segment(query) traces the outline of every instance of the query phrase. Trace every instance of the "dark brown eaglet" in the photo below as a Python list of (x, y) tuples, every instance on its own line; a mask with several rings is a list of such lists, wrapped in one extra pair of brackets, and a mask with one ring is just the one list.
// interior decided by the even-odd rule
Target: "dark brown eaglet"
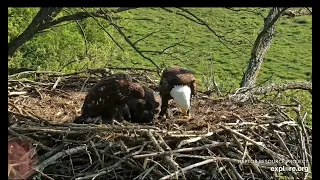
[(83, 104), (82, 111), (82, 117), (90, 117), (92, 118), (100, 116), (110, 122), (114, 117), (115, 107), (120, 105), (125, 104), (131, 99), (137, 98), (138, 99), (143, 98), (145, 95), (143, 87), (137, 83), (132, 83), (130, 75), (121, 75), (115, 74), (108, 77), (104, 78), (95, 85), (92, 88), (87, 95)]

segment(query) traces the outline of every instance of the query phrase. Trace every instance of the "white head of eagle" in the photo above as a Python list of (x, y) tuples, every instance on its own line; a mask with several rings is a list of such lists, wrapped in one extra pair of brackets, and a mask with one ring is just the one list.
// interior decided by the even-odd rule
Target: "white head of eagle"
[(185, 85), (175, 85), (170, 92), (170, 94), (173, 98), (176, 103), (178, 104), (181, 109), (183, 114), (186, 115), (187, 115), (187, 112), (190, 108), (191, 89), (189, 86)]

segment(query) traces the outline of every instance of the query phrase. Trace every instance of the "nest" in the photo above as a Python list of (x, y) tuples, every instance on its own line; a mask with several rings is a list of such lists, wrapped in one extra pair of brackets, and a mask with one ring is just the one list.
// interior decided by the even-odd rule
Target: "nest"
[[(65, 76), (60, 74), (50, 78), (43, 78), (32, 81), (19, 79), (14, 76), (9, 78), (9, 102), (8, 106), (9, 116), (8, 139), (15, 137), (32, 144), (37, 150), (36, 162), (32, 168), (33, 175), (29, 179), (73, 179), (77, 180), (90, 179), (278, 179), (282, 177), (291, 177), (302, 179), (311, 176), (312, 158), (312, 129), (304, 125), (305, 114), (296, 109), (296, 117), (289, 116), (281, 106), (266, 102), (257, 102), (241, 106), (227, 99), (212, 100), (206, 96), (201, 95), (192, 101), (191, 119), (180, 118), (176, 113), (177, 109), (174, 103), (170, 103), (171, 112), (165, 121), (156, 120), (151, 124), (135, 124), (124, 122), (111, 125), (73, 124), (72, 120), (79, 114), (85, 92), (98, 78), (96, 77), (75, 75)], [(136, 79), (150, 87), (155, 86), (156, 81), (150, 80), (146, 74), (140, 74)]]

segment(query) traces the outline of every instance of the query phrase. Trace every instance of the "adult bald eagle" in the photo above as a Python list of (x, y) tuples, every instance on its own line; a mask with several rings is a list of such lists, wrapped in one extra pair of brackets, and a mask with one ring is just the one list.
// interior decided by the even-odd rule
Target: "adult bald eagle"
[(132, 82), (132, 79), (130, 75), (123, 73), (117, 73), (119, 74), (114, 74), (101, 80), (91, 88), (84, 101), (82, 108), (82, 112), (81, 116), (75, 119), (74, 123), (83, 123), (81, 122), (89, 123), (91, 119), (96, 117), (101, 116), (103, 123), (111, 122), (114, 119), (117, 106), (118, 107), (124, 107), (130, 100), (135, 99), (143, 99), (145, 96), (145, 92), (143, 87), (138, 83)]
[(169, 67), (164, 70), (160, 81), (159, 89), (162, 100), (161, 111), (158, 117), (162, 117), (167, 114), (168, 102), (170, 99), (174, 99), (174, 101), (178, 104), (181, 109), (184, 116), (187, 116), (191, 117), (190, 112), (191, 100), (191, 96), (196, 96), (197, 92), (197, 86), (196, 79), (193, 73), (189, 70), (188, 69), (176, 66), (172, 66), (174, 67)]

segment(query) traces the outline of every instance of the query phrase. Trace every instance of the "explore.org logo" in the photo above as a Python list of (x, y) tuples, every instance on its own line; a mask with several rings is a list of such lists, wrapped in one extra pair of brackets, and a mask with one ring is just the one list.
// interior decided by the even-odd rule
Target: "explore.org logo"
[(307, 172), (309, 171), (309, 167), (295, 167), (285, 166), (281, 166), (279, 167), (270, 167), (270, 170), (273, 171), (277, 172), (292, 171), (296, 172), (298, 171)]

